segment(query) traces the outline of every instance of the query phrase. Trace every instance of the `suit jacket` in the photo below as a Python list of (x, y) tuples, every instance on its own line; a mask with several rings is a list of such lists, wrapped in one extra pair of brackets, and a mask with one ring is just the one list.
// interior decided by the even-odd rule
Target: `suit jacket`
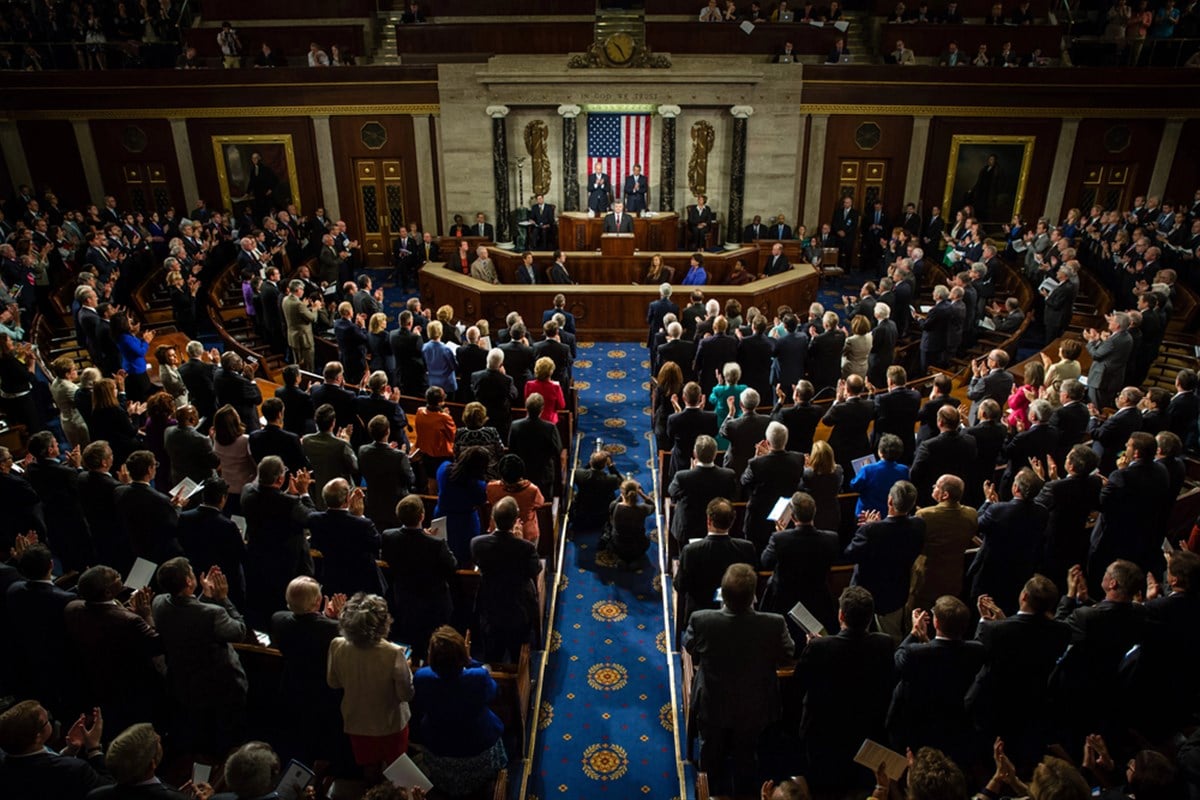
[(452, 605), (448, 582), (455, 573), (457, 562), (446, 542), (428, 535), (421, 529), (395, 528), (384, 531), (382, 535), (382, 557), (388, 564), (386, 576), (390, 587), (389, 598), (395, 620), (396, 635), (403, 641), (428, 641), (428, 636), (438, 625), (449, 623)]
[(231, 372), (222, 368), (216, 371), (215, 382), (217, 403), (222, 406), (228, 404), (233, 406), (238, 413), (247, 432), (253, 432), (260, 427), (257, 407), (262, 401), (262, 396), (257, 384), (240, 373)]
[(819, 333), (810, 341), (806, 363), (808, 376), (818, 391), (826, 387), (835, 387), (841, 376), (841, 359), (846, 337), (840, 330), (834, 329)]
[(1175, 433), (1185, 442), (1196, 433), (1197, 419), (1200, 415), (1200, 398), (1193, 392), (1179, 392), (1171, 400), (1167, 408), (1168, 429)]
[(633, 233), (633, 215), (628, 212), (622, 212), (619, 222), (615, 213), (609, 213), (604, 219), (602, 228), (603, 232)]
[(739, 479), (747, 502), (743, 535), (753, 541), (757, 552), (764, 548), (775, 525), (766, 518), (768, 514), (780, 497), (790, 497), (796, 490), (802, 478), (804, 469), (804, 457), (799, 453), (785, 450), (770, 452), (751, 459)]
[(389, 333), (389, 344), (394, 355), (396, 373), (392, 377), (392, 384), (400, 386), (404, 394), (410, 396), (423, 396), (427, 383), (427, 369), (422, 350), (423, 342), (421, 335), (412, 330), (398, 329)]
[(358, 448), (358, 467), (367, 487), (365, 510), (366, 516), (381, 530), (398, 525), (395, 513), (396, 504), (411, 490), (415, 483), (414, 473), (408, 456), (402, 450), (393, 448), (387, 442), (379, 443), (373, 442)]
[(171, 503), (171, 498), (148, 484), (134, 482), (114, 489), (114, 503), (117, 516), (136, 556), (158, 563), (182, 554), (182, 549), (177, 538), (179, 511)]
[(674, 577), (675, 589), (684, 594), (685, 606), (684, 617), (681, 623), (686, 628), (693, 613), (702, 609), (715, 609), (719, 606), (713, 598), (727, 568), (734, 563), (745, 563), (753, 567), (757, 565), (757, 551), (749, 541), (724, 534), (720, 535), (709, 533), (705, 537), (688, 542), (681, 550), (678, 567)]
[(281, 310), (286, 329), (288, 345), (297, 350), (313, 350), (314, 342), (312, 326), (318, 317), (317, 312), (307, 306), (304, 302), (293, 295), (289, 294), (284, 296), (281, 302)]
[(835, 210), (830, 227), (834, 233), (844, 232), (845, 236), (842, 240), (842, 249), (849, 249), (853, 243), (853, 237), (857, 234), (860, 217), (859, 211), (852, 208), (848, 210), (843, 207), (839, 207)]
[(358, 427), (357, 410), (357, 394), (353, 390), (327, 382), (315, 384), (311, 387), (309, 393), (315, 410), (326, 403), (332, 405), (336, 413), (336, 428), (341, 428), (352, 424)]
[(811, 450), (814, 435), (817, 427), (824, 415), (824, 407), (807, 404), (795, 404), (788, 406), (776, 406), (771, 413), (771, 421), (778, 421), (788, 429), (787, 451), (806, 454)]
[(1071, 647), (1059, 668), (1064, 689), (1080, 700), (1111, 695), (1116, 689), (1118, 668), (1130, 648), (1141, 642), (1145, 634), (1148, 614), (1144, 604), (1114, 602), (1106, 599), (1098, 602), (1079, 603), (1074, 598), (1064, 597), (1059, 604), (1056, 618), (1067, 623), (1071, 632), (1070, 641)]
[(538, 205), (534, 204), (530, 206), (530, 220), (539, 226), (553, 226), (555, 221), (555, 206), (551, 204)]
[(87, 794), (87, 800), (188, 800), (192, 795), (184, 793), (164, 783), (159, 782), (151, 784), (143, 784), (125, 785), (117, 784), (104, 786), (94, 789)]
[(497, 370), (484, 369), (473, 373), (470, 380), (470, 387), (476, 401), (484, 405), (489, 419), (502, 436), (506, 435), (511, 425), (511, 411), (512, 403), (518, 396), (513, 379), (508, 375)]
[(194, 358), (190, 358), (178, 367), (180, 375), (187, 389), (189, 402), (196, 407), (200, 416), (211, 420), (215, 414), (217, 401), (215, 383), (216, 366)]
[[(284, 402), (283, 429), (297, 437), (301, 436), (315, 429), (313, 422), (315, 407), (312, 396), (306, 391), (297, 387), (282, 386), (275, 389), (274, 396)], [(256, 432), (250, 434), (253, 452), (253, 443)], [(257, 461), (261, 459), (256, 456)]]
[[(76, 491), (79, 470), (52, 459), (41, 459), (28, 464), (24, 478), (40, 500), (45, 529), (49, 534), (49, 546), (67, 569), (83, 569), (96, 563), (96, 555), (84, 508)], [(28, 533), (29, 527), (14, 533)], [(19, 514), (16, 508), (11, 513)]]
[(24, 800), (59, 800), (63, 798), (82, 798), (92, 790), (111, 784), (112, 779), (107, 773), (103, 754), (99, 753), (87, 760), (45, 751), (24, 757), (7, 759), (0, 773), (0, 796)]
[(271, 455), (280, 456), (289, 471), (309, 468), (309, 462), (305, 455), (298, 435), (274, 425), (267, 426), (249, 435), (249, 448), (252, 456), (256, 462), (261, 462), (263, 458)]
[(1088, 373), (1088, 388), (1097, 390), (1101, 397), (1113, 396), (1123, 387), (1128, 362), (1133, 352), (1133, 340), (1128, 331), (1121, 331), (1111, 335), (1105, 340), (1086, 343), (1086, 348), (1092, 357), (1092, 363)]
[(905, 457), (901, 459), (902, 463), (914, 464), (912, 458), (916, 448), (915, 441), (915, 428), (921, 405), (921, 396), (916, 390), (899, 387), (876, 395), (874, 399), (875, 422), (872, 434), (872, 446), (877, 448), (880, 437), (886, 433), (898, 436), (905, 445)]
[(946, 349), (953, 313), (950, 303), (944, 301), (935, 304), (920, 323), (920, 327), (922, 331), (920, 348), (922, 352), (933, 353), (943, 353)]
[(458, 368), (457, 377), (457, 382), (460, 390), (469, 390), (472, 376), (475, 372), (486, 369), (487, 350), (481, 346), (467, 343), (461, 346), (455, 351), (455, 360)]
[(82, 672), (88, 695), (84, 700), (94, 705), (101, 705), (125, 721), (136, 718), (135, 710), (153, 712), (155, 690), (162, 678), (152, 660), (163, 653), (163, 644), (158, 634), (142, 617), (115, 603), (97, 603), (73, 600), (63, 609), (64, 623), (74, 651), (78, 658), (87, 660), (88, 668)]
[(527, 631), (531, 634), (537, 629), (539, 622), (536, 591), (534, 580), (542, 568), (535, 545), (506, 531), (498, 531), (478, 536), (471, 540), (471, 557), (482, 576), (476, 600), (476, 607), (483, 631), (504, 632)]
[[(711, 208), (706, 205), (702, 207), (692, 205), (687, 207), (687, 223), (689, 231), (694, 236), (710, 231), (715, 220), (715, 215)], [(707, 227), (703, 229), (697, 227), (703, 223), (707, 223)]]
[(521, 457), (526, 466), (526, 475), (529, 480), (537, 485), (548, 502), (554, 495), (555, 479), (560, 462), (560, 455), (563, 447), (556, 425), (537, 417), (518, 420), (512, 424), (508, 442), (509, 451)]
[(322, 553), (321, 566), (322, 582), (327, 592), (351, 594), (362, 591), (374, 594), (384, 594), (385, 588), (382, 574), (376, 563), (380, 554), (381, 537), (374, 523), (368, 518), (355, 516), (344, 510), (331, 509), (310, 516), (308, 522), (311, 538), (311, 545)]
[(1102, 421), (1097, 418), (1089, 418), (1087, 432), (1092, 436), (1092, 447), (1100, 458), (1099, 469), (1103, 475), (1116, 469), (1117, 454), (1124, 449), (1130, 435), (1142, 428), (1142, 418), (1140, 412), (1135, 407), (1126, 407), (1119, 410)]
[(366, 367), (366, 355), (367, 335), (366, 330), (351, 319), (339, 318), (334, 325), (334, 333), (337, 341), (339, 353), (348, 380), (353, 383), (358, 383)]
[(337, 621), (318, 613), (296, 614), (290, 611), (280, 611), (271, 616), (269, 633), (271, 645), (282, 653), (283, 665), (279, 683), (280, 696), (285, 697), (305, 697), (309, 714), (318, 709), (324, 714), (315, 714), (317, 720), (332, 718), (340, 719), (339, 703), (341, 692), (330, 688), (325, 677), (329, 645), (339, 634)]
[(354, 485), (356, 472), (358, 468), (356, 454), (349, 443), (330, 432), (319, 432), (303, 437), (301, 444), (305, 454), (312, 466), (313, 482), (310, 491), (313, 497), (314, 505), (319, 509), (325, 509), (324, 501), (321, 495), (321, 490), (329, 480), (340, 477), (344, 478)]
[(699, 538), (706, 533), (706, 504), (713, 497), (735, 498), (737, 493), (737, 475), (733, 470), (714, 465), (709, 467), (694, 467), (676, 472), (669, 483), (668, 494), (674, 503), (671, 519), (671, 533), (682, 545), (693, 539)]
[(513, 379), (518, 395), (523, 395), (524, 384), (533, 379), (533, 368), (535, 361), (533, 349), (528, 345), (520, 342), (508, 341), (498, 347), (505, 355), (504, 362), (505, 372)]
[[(841, 550), (836, 532), (818, 529), (811, 525), (801, 525), (772, 534), (761, 556), (761, 567), (765, 570), (773, 570), (761, 603), (763, 609), (785, 614), (798, 602), (802, 602), (809, 611), (824, 624), (827, 630), (833, 630), (837, 616), (836, 603), (829, 590), (827, 582), (830, 567), (840, 558)], [(793, 629), (793, 633), (800, 634), (799, 629)]]
[(247, 521), (246, 541), (247, 553), (248, 609), (259, 615), (264, 625), (273, 612), (281, 607), (287, 583), (298, 575), (313, 575), (313, 566), (304, 532), (314, 507), (309, 495), (297, 497), (275, 488), (260, 486), (257, 481), (245, 486), (242, 496), (242, 512)]
[(738, 341), (736, 337), (729, 334), (717, 334), (698, 341), (695, 362), (695, 369), (700, 385), (707, 395), (717, 383), (716, 373), (723, 369), (724, 364), (738, 361)]
[(1037, 424), (1012, 436), (1003, 447), (1000, 455), (1009, 461), (1001, 479), (1000, 492), (1002, 497), (1010, 497), (1012, 484), (1016, 474), (1023, 468), (1028, 466), (1030, 458), (1036, 458), (1045, 463), (1047, 456), (1057, 451), (1058, 431), (1049, 424)]
[(744, 471), (749, 460), (754, 456), (755, 448), (765, 437), (766, 430), (771, 420), (767, 414), (747, 413), (740, 417), (726, 417), (719, 434), (729, 442), (724, 459), (724, 466), (738, 476)]
[(575, 283), (564, 265), (556, 261), (551, 267), (549, 271), (549, 282), (556, 284), (571, 284)]
[(215, 468), (220, 465), (220, 458), (214, 453), (212, 440), (193, 427), (180, 425), (173, 425), (166, 430), (164, 436), (164, 447), (170, 460), (171, 473), (170, 478), (172, 486), (189, 477), (198, 484), (216, 476)]
[(597, 213), (605, 211), (609, 208), (613, 194), (611, 179), (607, 173), (588, 173), (586, 180), (587, 204), (589, 209)]
[[(571, 355), (569, 347), (561, 342), (553, 339), (545, 339), (535, 343), (532, 348), (535, 360), (544, 357), (550, 357), (556, 366), (551, 378), (561, 383), (565, 386), (569, 385), (569, 381), (571, 365)], [(478, 369), (485, 369), (486, 363)]]
[(718, 432), (715, 412), (686, 407), (680, 411), (670, 415), (667, 420), (667, 432), (672, 444), (671, 466), (672, 474), (689, 466), (697, 436), (706, 434), (715, 437)]
[(1044, 322), (1048, 339), (1052, 339), (1061, 335), (1069, 323), (1073, 312), (1073, 307), (1078, 289), (1077, 285), (1069, 280), (1062, 283), (1047, 295), (1044, 300)]
[(1085, 437), (1089, 421), (1089, 415), (1087, 407), (1084, 403), (1078, 401), (1065, 404), (1055, 409), (1048, 422), (1049, 426), (1057, 431), (1057, 440), (1051, 452), (1055, 459), (1060, 465), (1064, 463), (1065, 456), (1072, 446), (1081, 442)]
[(1050, 696), (1048, 681), (1058, 659), (1063, 655), (1071, 636), (1070, 629), (1062, 622), (1040, 615), (1019, 613), (1001, 620), (980, 622), (976, 636), (984, 651), (983, 664), (966, 696), (966, 704), (976, 722), (988, 733), (995, 731), (1003, 735), (1014, 729), (1024, 729), (1045, 716)]
[(807, 334), (799, 330), (782, 334), (774, 343), (774, 359), (771, 379), (773, 383), (780, 384), (786, 393), (805, 375), (805, 363), (809, 348), (809, 340)]
[(742, 338), (738, 345), (738, 362), (742, 368), (742, 382), (759, 393), (761, 403), (768, 403), (773, 393), (773, 385), (771, 379), (772, 362), (775, 350), (775, 341), (764, 334), (751, 334)]
[(1158, 462), (1135, 459), (1126, 467), (1112, 472), (1100, 493), (1100, 515), (1092, 531), (1090, 550), (1091, 571), (1100, 574), (1114, 558), (1124, 558), (1135, 562), (1144, 570), (1156, 565), (1160, 557), (1159, 545), (1167, 530), (1167, 522), (1175, 500), (1170, 494), (1170, 477), (1166, 467)]
[(670, 362), (676, 363), (681, 369), (685, 383), (696, 379), (693, 366), (695, 359), (696, 343), (691, 340), (681, 338), (670, 341), (658, 346), (657, 353), (656, 373), (665, 363)]
[(229, 599), (236, 605), (245, 602), (245, 572), (246, 550), (240, 530), (233, 521), (214, 506), (201, 505), (180, 514), (178, 526), (178, 539), (195, 572), (198, 574), (218, 565), (229, 580)]
[(152, 605), (155, 627), (162, 639), (167, 661), (169, 691), (174, 701), (186, 709), (207, 709), (218, 703), (243, 704), (248, 688), (248, 682), (238, 656), (231, 644), (245, 640), (247, 628), (239, 612), (230, 602), (160, 594), (154, 600)]
[(1099, 475), (1070, 476), (1047, 482), (1035, 501), (1048, 511), (1044, 553), (1041, 568), (1042, 573), (1053, 576), (1065, 575), (1067, 570), (1075, 564), (1086, 565), (1089, 546), (1090, 531), (1087, 525), (1089, 515), (1099, 507), (1102, 482)]
[(822, 420), (823, 423), (832, 427), (828, 440), (839, 462), (848, 470), (851, 461), (872, 452), (867, 433), (868, 428), (875, 415), (875, 406), (871, 399), (865, 396), (857, 396), (832, 404)]
[(792, 267), (786, 255), (781, 254), (778, 256), (768, 256), (764, 270), (764, 274), (768, 276), (775, 275), (791, 270)]
[(978, 450), (976, 441), (963, 428), (951, 431), (945, 431), (921, 443), (917, 448), (910, 472), (910, 478), (917, 487), (923, 503), (929, 501), (932, 487), (940, 475), (949, 474), (960, 476), (968, 486), (978, 476)]
[(972, 401), (969, 416), (969, 422), (972, 426), (976, 423), (979, 404), (985, 399), (993, 399), (1003, 408), (1013, 388), (1014, 379), (1011, 373), (1001, 369), (993, 369), (982, 376), (973, 376), (968, 385), (967, 397)]
[(492, 241), (494, 237), (494, 228), (492, 224), (486, 223), (477, 223), (473, 224), (468, 227), (468, 235), (475, 236), (481, 236), (487, 240)]
[(622, 194), (626, 211), (633, 214), (647, 210), (647, 198), (649, 187), (647, 177), (643, 175), (629, 175), (625, 177)]
[[(651, 302), (648, 307), (646, 318), (650, 338), (662, 329), (664, 317), (668, 314), (674, 314), (678, 317), (680, 308), (673, 300), (660, 298)], [(648, 340), (648, 344), (652, 342), (652, 338)]]
[(990, 595), (1007, 614), (1015, 613), (1021, 588), (1041, 562), (1044, 544), (1044, 534), (1049, 513), (1031, 498), (1026, 500), (1014, 499), (1006, 502), (986, 503), (979, 508), (979, 524), (978, 535), (984, 540), (967, 572), (971, 582), (970, 596), (973, 600), (984, 594)]
[(985, 657), (984, 647), (979, 642), (936, 638), (926, 642), (919, 642), (909, 633), (895, 653), (896, 674), (899, 680), (894, 692), (887, 722), (894, 744), (908, 747), (933, 746), (946, 752), (968, 754), (973, 732), (963, 699), (979, 671)]
[[(723, 608), (719, 610), (700, 610), (692, 615), (683, 638), (683, 645), (693, 657), (697, 673), (691, 687), (691, 708), (701, 731), (731, 730), (746, 735), (754, 735), (781, 717), (782, 703), (776, 669), (790, 663), (794, 652), (794, 644), (781, 615), (750, 610), (738, 613)], [(746, 658), (746, 653), (754, 653), (754, 658)]]
[(924, 539), (925, 523), (919, 517), (889, 517), (861, 526), (844, 552), (845, 558), (855, 564), (850, 585), (866, 587), (874, 596), (877, 615), (885, 615), (903, 607), (908, 597), (912, 564), (921, 552)]

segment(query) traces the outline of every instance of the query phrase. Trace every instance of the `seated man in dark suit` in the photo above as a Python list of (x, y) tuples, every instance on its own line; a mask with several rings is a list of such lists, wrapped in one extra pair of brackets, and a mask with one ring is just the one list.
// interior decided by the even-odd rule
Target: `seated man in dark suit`
[(757, 554), (752, 544), (744, 539), (733, 538), (728, 533), (734, 522), (734, 510), (729, 500), (719, 497), (709, 501), (706, 510), (708, 533), (706, 537), (690, 542), (681, 550), (678, 569), (674, 577), (675, 588), (685, 596), (684, 615), (678, 630), (685, 630), (692, 614), (697, 610), (717, 608), (715, 593), (727, 568), (732, 564), (741, 563), (756, 566)]
[(850, 585), (866, 587), (874, 596), (879, 629), (897, 639), (904, 628), (903, 611), (907, 600), (913, 562), (922, 551), (925, 524), (922, 519), (909, 516), (917, 504), (917, 488), (909, 481), (898, 481), (888, 493), (888, 516), (881, 519), (877, 512), (866, 512), (865, 520), (844, 552), (844, 557), (855, 565)]
[(711, 435), (701, 435), (696, 438), (693, 450), (692, 466), (675, 473), (667, 491), (674, 504), (671, 517), (671, 532), (677, 547), (682, 549), (689, 541), (703, 537), (706, 531), (706, 498), (719, 497), (735, 497), (738, 489), (737, 475), (733, 470), (715, 465), (714, 461), (717, 451), (717, 443)]
[(365, 493), (361, 487), (350, 488), (349, 482), (342, 478), (334, 478), (323, 487), (322, 494), (326, 510), (312, 515), (308, 519), (311, 546), (322, 553), (322, 572), (325, 587), (331, 592), (350, 595), (360, 592), (382, 595), (385, 591), (383, 577), (377, 564), (380, 554), (380, 534), (370, 519), (364, 517)]
[(387, 417), (379, 414), (368, 421), (368, 431), (372, 442), (358, 449), (358, 467), (367, 488), (365, 514), (380, 530), (397, 526), (396, 504), (411, 491), (415, 481), (413, 470), (408, 455), (401, 449), (388, 442), (391, 426)]
[[(745, 795), (756, 785), (755, 748), (764, 728), (781, 717), (782, 702), (776, 669), (791, 663), (795, 646), (781, 615), (754, 611), (757, 574), (750, 564), (732, 563), (721, 577), (721, 610), (699, 610), (691, 616), (682, 644), (692, 655), (696, 671), (691, 700), (700, 740), (700, 768), (707, 771), (714, 791), (727, 791), (731, 782), (733, 792)], [(730, 756), (734, 760), (733, 775), (728, 774), (725, 762)]]
[(200, 494), (200, 505), (179, 515), (178, 537), (185, 554), (195, 569), (205, 572), (217, 565), (228, 581), (230, 601), (245, 608), (245, 546), (239, 527), (223, 513), (228, 497), (228, 485), (221, 478), (214, 478), (205, 482)]
[(893, 684), (893, 642), (886, 634), (868, 632), (876, 614), (874, 601), (869, 591), (859, 585), (844, 589), (839, 599), (838, 621), (840, 629), (836, 634), (811, 638), (800, 654), (796, 668), (797, 689), (804, 698), (800, 732), (808, 765), (807, 778), (812, 788), (835, 788), (840, 790), (863, 781), (867, 772), (852, 762), (865, 737), (881, 742)]
[[(299, 435), (286, 429), (284, 423), (286, 412), (284, 403), (277, 394), (276, 397), (265, 399), (261, 406), (262, 415), (266, 422), (266, 426), (249, 434), (249, 450), (255, 461), (260, 462), (268, 456), (279, 456), (290, 471), (308, 468), (309, 464), (303, 451)], [(307, 398), (307, 393), (300, 392)]]
[(0, 716), (0, 748), (8, 755), (0, 765), (0, 796), (7, 798), (47, 798), (81, 800), (90, 791), (112, 783), (106, 768), (102, 747), (103, 721), (98, 709), (88, 717), (83, 729), (83, 747), (69, 749), (61, 755), (46, 748), (54, 736), (55, 728), (46, 709), (36, 700), (25, 700), (11, 707)]
[(1019, 613), (1007, 617), (991, 597), (980, 597), (978, 604), (981, 619), (975, 636), (984, 648), (983, 664), (966, 696), (966, 707), (986, 740), (998, 736), (1004, 739), (1006, 752), (1022, 770), (1040, 759), (1050, 735), (1050, 704), (1049, 677), (1070, 641), (1070, 628), (1053, 618), (1058, 600), (1058, 589), (1050, 579), (1042, 575), (1035, 575), (1024, 584), (1019, 596)]
[(942, 596), (937, 599), (932, 609), (932, 623), (936, 636), (930, 640), (930, 610), (914, 609), (912, 630), (894, 653), (898, 681), (886, 722), (894, 748), (908, 748), (935, 747), (963, 762), (974, 754), (974, 732), (962, 700), (978, 673), (985, 655), (984, 646), (973, 640), (965, 640), (971, 621), (970, 611), (958, 597)]
[(534, 580), (542, 569), (535, 545), (523, 539), (514, 528), (518, 521), (519, 509), (516, 500), (509, 495), (500, 499), (493, 508), (494, 532), (473, 538), (471, 542), (471, 556), (482, 577), (476, 601), (484, 643), (485, 661), (494, 664), (516, 663), (523, 645), (530, 644), (537, 634), (539, 627), (539, 613)]
[(282, 721), (286, 739), (307, 762), (334, 754), (342, 733), (340, 705), (341, 692), (330, 688), (326, 679), (326, 663), (330, 642), (339, 635), (337, 619), (346, 597), (338, 595), (324, 599), (321, 585), (311, 577), (303, 576), (290, 581), (286, 593), (287, 610), (278, 611), (271, 617), (269, 632), (271, 645), (282, 653), (283, 665), (278, 687), (283, 697), (305, 697), (304, 703), (281, 703)]
[[(785, 614), (799, 601), (830, 631), (834, 628), (836, 620), (836, 606), (827, 584), (830, 567), (841, 556), (837, 532), (817, 529), (813, 524), (817, 506), (812, 496), (804, 492), (796, 492), (791, 499), (791, 528), (778, 523), (761, 557), (761, 565), (764, 570), (773, 570), (762, 601), (762, 609)], [(788, 624), (794, 638), (807, 634), (788, 617)]]
[(455, 573), (457, 562), (446, 541), (437, 538), (423, 528), (424, 503), (418, 495), (407, 495), (396, 505), (395, 514), (401, 527), (384, 530), (382, 536), (382, 558), (388, 564), (387, 577), (390, 589), (389, 599), (394, 615), (393, 638), (404, 643), (412, 642), (414, 656), (423, 661), (431, 633), (438, 627), (450, 622), (453, 606), (448, 582)]

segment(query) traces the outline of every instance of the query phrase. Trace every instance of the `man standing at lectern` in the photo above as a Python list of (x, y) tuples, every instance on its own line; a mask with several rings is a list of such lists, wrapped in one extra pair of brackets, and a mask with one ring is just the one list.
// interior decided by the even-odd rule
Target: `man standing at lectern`
[(530, 209), (530, 220), (533, 224), (530, 229), (531, 237), (530, 247), (544, 248), (550, 244), (555, 220), (555, 206), (545, 203), (543, 194), (537, 194), (534, 203)]
[(603, 172), (601, 163), (598, 159), (594, 164), (594, 171), (588, 178), (588, 209), (597, 215), (608, 210), (612, 195), (612, 188), (609, 175)]
[(624, 203), (618, 200), (613, 203), (612, 212), (607, 215), (603, 222), (603, 232), (610, 233), (633, 233), (633, 219), (631, 215), (624, 212)]
[(698, 194), (696, 204), (688, 208), (688, 217), (687, 222), (689, 234), (688, 246), (701, 251), (706, 248), (706, 239), (715, 217), (711, 209), (706, 204), (706, 196)]
[(647, 199), (648, 185), (646, 177), (642, 175), (640, 165), (635, 164), (632, 169), (632, 174), (625, 178), (623, 190), (623, 199), (629, 214), (638, 214), (648, 209)]

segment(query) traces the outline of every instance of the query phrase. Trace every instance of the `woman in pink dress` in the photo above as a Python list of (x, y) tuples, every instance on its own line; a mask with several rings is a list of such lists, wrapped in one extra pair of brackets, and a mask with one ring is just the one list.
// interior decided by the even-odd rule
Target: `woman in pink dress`
[(1020, 385), (1015, 386), (1006, 403), (1009, 412), (1005, 420), (1006, 424), (1015, 427), (1019, 430), (1025, 430), (1029, 428), (1028, 409), (1033, 400), (1038, 399), (1041, 390), (1045, 382), (1045, 366), (1040, 362), (1033, 362), (1026, 366), (1024, 373), (1024, 382)]
[(525, 384), (524, 395), (526, 399), (535, 393), (541, 394), (545, 402), (541, 415), (542, 419), (552, 423), (558, 423), (558, 411), (565, 408), (565, 399), (559, 382), (551, 380), (556, 365), (550, 357), (541, 357), (535, 362), (534, 369), (535, 379)]

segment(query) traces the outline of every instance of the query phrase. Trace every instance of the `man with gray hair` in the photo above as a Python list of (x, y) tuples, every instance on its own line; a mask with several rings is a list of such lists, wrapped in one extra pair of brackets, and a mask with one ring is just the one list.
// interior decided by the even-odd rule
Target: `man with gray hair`
[[(313, 323), (318, 320), (320, 314), (324, 314), (324, 305), (322, 300), (306, 300), (304, 296), (305, 290), (305, 283), (297, 278), (288, 283), (288, 291), (281, 303), (282, 313), (287, 333), (287, 341), (292, 353), (294, 361), (303, 369), (310, 372), (314, 370), (315, 341), (313, 333)], [(327, 316), (322, 324), (328, 324)]]
[(1083, 334), (1087, 350), (1093, 359), (1087, 378), (1090, 402), (1099, 409), (1110, 407), (1114, 397), (1123, 384), (1134, 346), (1132, 337), (1129, 332), (1130, 324), (1129, 315), (1120, 311), (1106, 315), (1107, 331), (1102, 333), (1092, 328), (1084, 329)]
[(259, 741), (251, 741), (241, 746), (230, 755), (224, 764), (224, 772), (227, 788), (238, 798), (256, 798), (271, 795), (279, 782), (280, 774), (280, 760), (269, 744)]
[(917, 317), (916, 321), (922, 331), (920, 343), (921, 368), (924, 373), (931, 367), (941, 367), (945, 365), (945, 360), (950, 326), (953, 313), (949, 299), (949, 288), (940, 284), (933, 289), (934, 305), (924, 317)]
[(513, 379), (507, 375), (504, 366), (505, 355), (503, 350), (495, 347), (488, 351), (486, 358), (486, 369), (474, 372), (470, 377), (470, 387), (475, 400), (484, 405), (490, 422), (497, 430), (503, 440), (507, 442), (512, 420), (511, 410), (513, 401), (517, 399), (517, 392)]
[(651, 351), (652, 361), (655, 354), (653, 348), (656, 334), (662, 329), (667, 314), (679, 315), (679, 306), (671, 299), (672, 289), (669, 283), (664, 282), (659, 287), (660, 298), (649, 304), (646, 319), (648, 329), (647, 348)]
[(1002, 449), (1001, 454), (1008, 462), (1001, 480), (999, 495), (1005, 499), (1011, 498), (1013, 482), (1020, 470), (1026, 467), (1034, 460), (1045, 465), (1049, 455), (1057, 452), (1058, 438), (1059, 432), (1048, 423), (1054, 409), (1047, 400), (1039, 399), (1031, 403), (1027, 412), (1029, 426), (1026, 430), (1019, 418), (1012, 434)]
[(470, 267), (470, 277), (495, 285), (500, 283), (494, 266), (489, 256), (489, 252), (487, 246), (479, 245), (476, 250), (477, 257)]
[(206, 430), (214, 417), (217, 406), (217, 399), (215, 382), (217, 365), (221, 356), (214, 348), (206, 354), (202, 342), (191, 340), (186, 347), (187, 361), (180, 365), (178, 369), (180, 377), (186, 387), (189, 399), (201, 417), (205, 419), (206, 423), (202, 430)]
[(352, 490), (346, 478), (338, 477), (327, 481), (322, 490), (322, 499), (326, 510), (312, 515), (308, 519), (311, 546), (322, 553), (323, 582), (327, 592), (351, 595), (360, 590), (381, 595), (387, 590), (377, 563), (380, 556), (381, 535), (372, 521), (364, 516), (365, 506), (365, 491), (357, 485)]
[(844, 552), (845, 559), (855, 564), (850, 586), (860, 586), (869, 590), (874, 598), (878, 628), (898, 642), (902, 638), (904, 630), (904, 607), (908, 597), (912, 567), (923, 547), (925, 532), (925, 521), (910, 514), (916, 509), (918, 490), (910, 481), (897, 481), (888, 492), (887, 516), (883, 517), (876, 511), (865, 512), (862, 523)]
[(798, 479), (803, 473), (805, 454), (787, 451), (788, 429), (782, 422), (772, 421), (766, 427), (764, 440), (757, 443), (754, 449), (754, 457), (749, 460), (739, 478), (747, 503), (743, 535), (754, 543), (756, 552), (762, 552), (774, 530), (774, 523), (766, 518), (780, 496), (789, 496), (796, 490)]
[(705, 534), (705, 509), (708, 499), (715, 497), (735, 497), (737, 489), (737, 474), (731, 469), (715, 465), (714, 461), (717, 453), (717, 442), (712, 436), (702, 435), (696, 438), (691, 466), (675, 473), (669, 485), (668, 493), (674, 504), (671, 517), (672, 551), (680, 550), (690, 540), (700, 538)]
[(1011, 500), (1003, 501), (990, 481), (984, 483), (985, 501), (978, 510), (978, 536), (984, 541), (967, 572), (972, 602), (977, 603), (980, 596), (986, 595), (992, 598), (1007, 615), (1016, 613), (1021, 588), (1040, 564), (1049, 512), (1035, 501), (1043, 486), (1043, 481), (1027, 466), (1018, 471), (1013, 480)]
[(696, 344), (694, 340), (684, 338), (684, 330), (682, 324), (677, 321), (672, 321), (666, 325), (666, 341), (658, 346), (656, 351), (657, 369), (659, 370), (669, 361), (679, 366), (685, 383), (696, 379), (693, 367), (696, 351)]
[[(734, 417), (731, 408), (722, 425), (719, 435), (728, 440), (729, 444), (725, 454), (724, 466), (740, 475), (755, 452), (755, 448), (763, 439), (771, 421), (768, 415), (757, 414), (757, 408), (761, 400), (759, 392), (752, 388), (747, 388), (740, 393), (741, 416)], [(728, 404), (733, 405), (732, 396)]]

